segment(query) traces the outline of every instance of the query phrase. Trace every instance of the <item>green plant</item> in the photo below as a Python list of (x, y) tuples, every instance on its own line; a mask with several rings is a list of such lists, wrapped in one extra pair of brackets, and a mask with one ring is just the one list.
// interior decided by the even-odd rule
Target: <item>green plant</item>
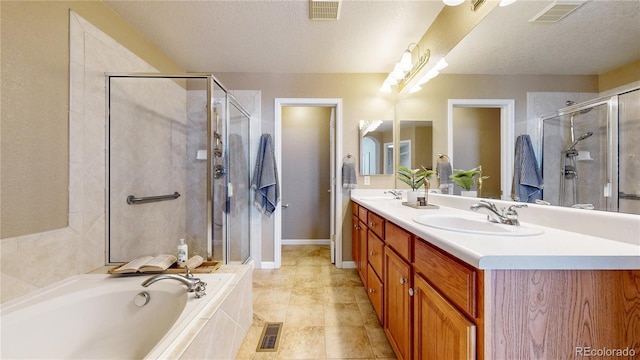
[(428, 187), (428, 181), (434, 173), (432, 170), (427, 170), (423, 167), (420, 169), (414, 169), (412, 170), (404, 166), (398, 166), (398, 179), (406, 184), (410, 186), (413, 191), (417, 190), (424, 185)]
[(477, 166), (479, 167), (473, 169), (467, 170), (456, 170), (457, 172), (450, 176), (454, 183), (462, 188), (468, 192), (477, 181), (480, 185), (484, 179), (490, 178), (487, 176), (482, 176), (482, 170), (481, 166)]

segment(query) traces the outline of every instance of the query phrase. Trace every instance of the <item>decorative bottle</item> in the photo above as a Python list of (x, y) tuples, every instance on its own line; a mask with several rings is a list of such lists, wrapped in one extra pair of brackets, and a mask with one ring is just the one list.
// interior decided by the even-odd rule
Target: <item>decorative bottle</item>
[(185, 242), (185, 239), (180, 239), (180, 243), (177, 247), (177, 259), (178, 265), (182, 266), (188, 259), (188, 246)]

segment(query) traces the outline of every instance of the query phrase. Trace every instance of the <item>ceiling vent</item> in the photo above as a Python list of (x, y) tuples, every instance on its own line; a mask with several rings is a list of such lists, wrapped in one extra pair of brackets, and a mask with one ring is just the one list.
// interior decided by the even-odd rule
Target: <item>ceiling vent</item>
[(309, 0), (309, 18), (312, 20), (338, 20), (340, 11), (340, 0)]
[(528, 21), (531, 23), (554, 23), (559, 21), (568, 15), (586, 2), (586, 0), (577, 0), (575, 1), (556, 1), (543, 10), (538, 14)]

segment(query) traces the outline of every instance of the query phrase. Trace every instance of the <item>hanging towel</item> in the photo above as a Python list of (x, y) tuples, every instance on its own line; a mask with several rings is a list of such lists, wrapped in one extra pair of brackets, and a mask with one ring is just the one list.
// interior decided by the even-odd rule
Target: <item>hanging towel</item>
[(533, 203), (537, 200), (541, 199), (541, 191), (543, 187), (543, 179), (535, 157), (530, 137), (529, 135), (520, 135), (516, 140), (515, 150), (514, 173), (512, 187), (512, 199), (516, 201), (527, 202)]
[(275, 210), (277, 205), (280, 200), (278, 176), (272, 139), (270, 134), (263, 134), (260, 139), (260, 143), (252, 181), (251, 188), (255, 190), (254, 200), (253, 204), (264, 214), (270, 216)]
[(348, 155), (343, 159), (342, 172), (343, 188), (348, 189), (355, 189), (357, 186), (357, 178), (355, 169), (356, 165), (355, 159), (352, 155)]
[(452, 169), (451, 163), (448, 161), (444, 160), (442, 161), (438, 161), (436, 168), (436, 172), (438, 176), (440, 183), (440, 185), (445, 185), (452, 184), (452, 179), (449, 177), (453, 174)]

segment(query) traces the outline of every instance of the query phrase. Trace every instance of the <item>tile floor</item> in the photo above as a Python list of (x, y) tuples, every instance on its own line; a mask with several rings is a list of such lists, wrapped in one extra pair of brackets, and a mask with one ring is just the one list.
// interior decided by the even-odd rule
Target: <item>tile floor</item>
[[(330, 263), (329, 246), (297, 245), (282, 247), (282, 268), (275, 270), (253, 270), (253, 287), (254, 321), (243, 343), (236, 360), (255, 359), (281, 360), (286, 359), (396, 359), (355, 269), (338, 269)], [(255, 352), (265, 322), (284, 322), (277, 352)]]

